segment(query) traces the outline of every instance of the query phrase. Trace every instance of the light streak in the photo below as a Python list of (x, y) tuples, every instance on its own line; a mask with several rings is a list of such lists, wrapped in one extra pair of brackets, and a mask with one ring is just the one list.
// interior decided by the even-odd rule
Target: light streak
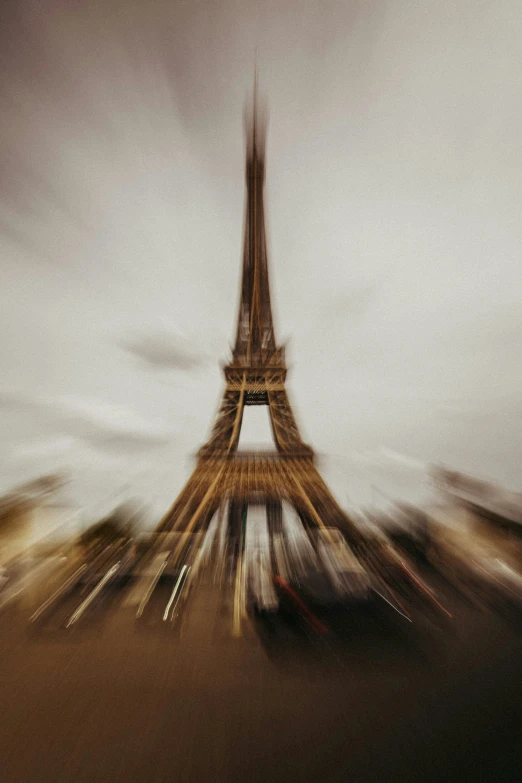
[(165, 559), (156, 573), (153, 577), (149, 586), (139, 606), (136, 616), (138, 619), (142, 615), (146, 605), (161, 575), (167, 564), (167, 555)]
[[(163, 621), (167, 621), (170, 608), (175, 599), (179, 589), (180, 594), (181, 592), (180, 585), (184, 579), (184, 575), (186, 574), (185, 579), (191, 569), (185, 565), (184, 565), (180, 573), (177, 581), (172, 592), (170, 599), (166, 607), (163, 617)], [(174, 614), (179, 599), (179, 595), (172, 612), (172, 619), (174, 618)]]
[(118, 570), (120, 566), (120, 562), (118, 562), (109, 569), (109, 570), (78, 608), (73, 614), (66, 626), (67, 628), (74, 624), (81, 616), (95, 598), (101, 591), (105, 585)]
[(30, 618), (30, 622), (34, 622), (70, 585), (74, 583), (80, 575), (82, 573), (87, 569), (87, 564), (83, 564), (80, 568), (75, 571), (72, 576), (55, 591), (47, 601), (42, 604), (39, 608)]
[(401, 560), (401, 564), (406, 571), (410, 576), (418, 585), (432, 600), (445, 614), (453, 620), (453, 615), (444, 608), (436, 599), (431, 591), (409, 570), (405, 564)]
[(240, 554), (238, 558), (238, 563), (236, 571), (236, 575), (234, 597), (233, 631), (233, 636), (237, 637), (241, 636), (241, 617), (243, 614), (242, 600), (243, 596), (242, 585), (243, 558)]

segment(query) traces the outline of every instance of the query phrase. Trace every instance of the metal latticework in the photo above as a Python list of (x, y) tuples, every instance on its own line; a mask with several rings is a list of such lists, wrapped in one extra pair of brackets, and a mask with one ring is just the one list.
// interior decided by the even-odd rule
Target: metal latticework
[[(306, 526), (338, 526), (354, 544), (360, 542), (360, 534), (338, 505), (315, 467), (313, 449), (303, 442), (287, 396), (285, 385), (287, 371), (284, 348), (276, 345), (270, 298), (263, 201), (265, 124), (260, 121), (254, 101), (254, 118), (248, 133), (246, 170), (247, 196), (241, 292), (236, 340), (230, 363), (224, 369), (226, 386), (214, 426), (208, 440), (199, 451), (196, 468), (179, 496), (158, 527), (158, 533), (176, 530), (190, 532), (206, 527), (219, 506), (227, 500), (236, 508), (249, 503), (265, 503), (267, 508), (278, 509), (283, 499), (291, 502)], [(247, 405), (267, 405), (269, 410), (275, 449), (270, 452), (240, 452), (238, 446), (244, 409)]]

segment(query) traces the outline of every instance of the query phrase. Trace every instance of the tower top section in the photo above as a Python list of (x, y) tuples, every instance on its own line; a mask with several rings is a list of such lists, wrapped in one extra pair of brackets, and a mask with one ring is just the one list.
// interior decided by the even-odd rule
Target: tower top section
[(265, 150), (267, 119), (266, 110), (260, 104), (255, 86), (252, 112), (246, 119), (247, 142), (246, 147), (246, 206), (241, 289), (236, 340), (233, 355), (232, 366), (257, 367), (269, 365), (284, 365), (284, 351), (276, 346), (270, 297), (264, 207)]

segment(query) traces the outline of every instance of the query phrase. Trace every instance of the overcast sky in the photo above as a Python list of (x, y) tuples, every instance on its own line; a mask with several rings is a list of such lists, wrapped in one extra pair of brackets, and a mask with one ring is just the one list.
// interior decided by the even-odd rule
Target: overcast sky
[(73, 478), (68, 497), (88, 506), (130, 492), (164, 509), (175, 497), (192, 467), (191, 456), (208, 434), (223, 390), (218, 360), (225, 359), (235, 330), (244, 208), (244, 103), (251, 86), (256, 48), (260, 84), (269, 104), (266, 200), (274, 318), (280, 339), (289, 339), (289, 391), (303, 435), (322, 454), (321, 469), (342, 503), (368, 503), (372, 483), (391, 495), (416, 497), (424, 483), (423, 465), (436, 461), (522, 489), (519, 469), (522, 441), (521, 303), (522, 5), (519, 0), (350, 0), (247, 2), (195, 0), (5, 1), (0, 12), (0, 219), (1, 285), (0, 480), (2, 488), (51, 469), (68, 468)]

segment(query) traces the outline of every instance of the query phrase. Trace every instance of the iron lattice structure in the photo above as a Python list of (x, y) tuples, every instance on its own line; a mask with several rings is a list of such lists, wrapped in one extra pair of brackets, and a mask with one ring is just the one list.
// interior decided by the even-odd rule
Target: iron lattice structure
[[(330, 526), (339, 527), (353, 545), (361, 543), (361, 534), (338, 505), (315, 466), (313, 449), (302, 440), (287, 394), (285, 385), (287, 370), (284, 347), (276, 344), (270, 297), (264, 211), (264, 191), (266, 122), (260, 119), (254, 100), (253, 120), (247, 132), (246, 181), (246, 209), (241, 291), (236, 339), (231, 361), (223, 368), (226, 384), (221, 405), (208, 441), (199, 450), (196, 467), (184, 488), (157, 528), (157, 532), (190, 532), (206, 528), (214, 514), (227, 503), (230, 534), (235, 534), (248, 504), (265, 504), (270, 531), (275, 533), (281, 525), (281, 506), (284, 499), (292, 504), (307, 528)], [(238, 447), (244, 408), (251, 405), (268, 405), (275, 450), (271, 451), (241, 452)]]

